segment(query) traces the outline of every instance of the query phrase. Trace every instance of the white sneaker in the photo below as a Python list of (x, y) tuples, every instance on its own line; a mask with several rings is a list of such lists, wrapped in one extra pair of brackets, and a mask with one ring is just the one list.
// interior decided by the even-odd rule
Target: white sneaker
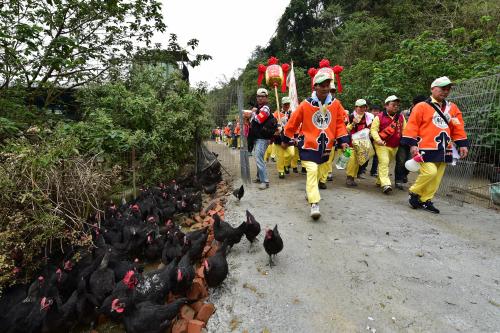
[(264, 182), (260, 183), (260, 184), (258, 188), (261, 190), (264, 190), (268, 188), (269, 188), (269, 183), (265, 183)]
[(319, 204), (315, 203), (316, 204), (311, 204), (311, 206), (310, 217), (316, 220), (320, 218), (321, 215), (319, 207)]

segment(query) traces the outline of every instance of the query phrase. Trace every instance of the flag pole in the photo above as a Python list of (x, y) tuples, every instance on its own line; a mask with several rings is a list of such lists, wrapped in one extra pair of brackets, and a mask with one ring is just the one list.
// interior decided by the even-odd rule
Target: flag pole
[(279, 126), (281, 126), (280, 111), (279, 98), (277, 89), (277, 85), (275, 84), (274, 86), (276, 102), (277, 106), (278, 122)]

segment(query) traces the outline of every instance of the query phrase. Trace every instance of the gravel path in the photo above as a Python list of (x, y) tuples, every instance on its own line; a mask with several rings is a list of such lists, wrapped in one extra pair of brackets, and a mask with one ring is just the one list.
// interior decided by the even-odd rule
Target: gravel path
[[(218, 309), (209, 322), (208, 332), (456, 332), (500, 332), (500, 216), (497, 212), (472, 206), (456, 207), (440, 201), (435, 205), (441, 209), (440, 215), (409, 209), (405, 192), (399, 190), (387, 197), (375, 189), (373, 177), (360, 181), (360, 186), (354, 189), (345, 187), (345, 176), (339, 171), (327, 190), (322, 191), (321, 219), (315, 223), (308, 217), (309, 208), (304, 198), (305, 175), (293, 174), (280, 181), (272, 171), (270, 189), (260, 192), (255, 185), (249, 185), (241, 202), (230, 196), (226, 208), (226, 220), (234, 225), (244, 220), (246, 208), (252, 212), (263, 227), (272, 227), (277, 223), (285, 244), (283, 252), (279, 254), (272, 269), (267, 265), (268, 259), (262, 246), (263, 236), (259, 236), (260, 241), (251, 250), (246, 239), (235, 246), (229, 256), (230, 274), (223, 287), (211, 294), (210, 299)], [(208, 147), (219, 154), (224, 166), (231, 171), (237, 170), (240, 152), (228, 150), (220, 145), (212, 144)], [(269, 164), (268, 169), (275, 169), (274, 164)]]

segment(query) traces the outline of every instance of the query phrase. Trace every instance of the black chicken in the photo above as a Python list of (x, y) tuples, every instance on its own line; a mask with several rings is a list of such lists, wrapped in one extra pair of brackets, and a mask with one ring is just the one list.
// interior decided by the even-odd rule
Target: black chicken
[(115, 286), (115, 274), (112, 269), (108, 268), (109, 259), (111, 251), (107, 251), (102, 260), (100, 265), (98, 269), (90, 275), (89, 284), (91, 294), (95, 297), (99, 304), (112, 292)]
[(156, 261), (157, 259), (161, 257), (164, 246), (164, 237), (157, 233), (154, 229), (147, 234), (145, 247), (144, 248), (144, 255), (146, 259), (150, 262)]
[(69, 332), (73, 326), (75, 326), (77, 322), (77, 317), (76, 306), (79, 298), (78, 291), (74, 290), (72, 294), (64, 304), (59, 305), (57, 301), (51, 302), (47, 305), (46, 312), (42, 328), (42, 332)]
[(208, 235), (208, 234), (205, 229), (203, 233), (197, 238), (192, 239), (188, 237), (189, 233), (185, 237), (185, 244), (184, 242), (185, 251), (187, 252), (192, 263), (194, 263), (200, 260), (202, 256), (203, 251), (207, 241)]
[(172, 287), (176, 272), (178, 260), (174, 260), (164, 267), (141, 275), (137, 275), (138, 282), (135, 288), (137, 301), (139, 302), (144, 301), (151, 301), (160, 304), (164, 303), (167, 296)]
[(244, 195), (244, 187), (242, 184), (241, 187), (233, 191), (233, 195), (238, 199), (239, 202), (241, 199)]
[(253, 215), (247, 210), (246, 211), (246, 221), (245, 234), (246, 238), (250, 241), (251, 245), (256, 239), (261, 230), (261, 226), (260, 225), (255, 219)]
[(162, 262), (163, 264), (167, 265), (173, 260), (182, 256), (182, 246), (180, 241), (177, 236), (173, 233), (172, 233), (167, 236), (167, 240), (165, 243), (162, 253), (162, 258), (161, 256)]
[(276, 256), (276, 254), (280, 252), (283, 248), (283, 241), (279, 233), (277, 225), (276, 224), (273, 230), (270, 229), (266, 230), (266, 234), (264, 240), (263, 245), (267, 254), (269, 255), (269, 264), (272, 268), (273, 263), (272, 256)]
[(214, 194), (216, 192), (217, 188), (217, 184), (215, 182), (214, 184), (210, 184), (205, 186), (203, 186), (204, 192), (207, 194)]
[(228, 264), (226, 259), (227, 239), (217, 251), (216, 254), (203, 261), (204, 271), (204, 276), (209, 287), (216, 287), (222, 284), (227, 276), (228, 272)]
[(226, 222), (221, 220), (218, 214), (213, 215), (214, 221), (214, 238), (218, 241), (222, 243), (227, 239), (228, 243), (229, 251), (235, 244), (239, 243), (245, 231), (246, 227), (246, 223), (244, 222), (237, 227), (238, 228), (233, 228), (230, 224)]
[(136, 303), (134, 299), (128, 298), (120, 299), (118, 298), (112, 301), (112, 311), (123, 313), (123, 321), (125, 328), (128, 333), (145, 332), (149, 333), (164, 332), (169, 326), (171, 321), (179, 312), (181, 306), (189, 302), (187, 298), (181, 298), (176, 300), (169, 304), (163, 305), (156, 304), (149, 302)]
[(190, 288), (193, 280), (195, 276), (195, 271), (193, 266), (189, 257), (189, 253), (186, 253), (181, 259), (178, 264), (176, 277), (175, 282), (175, 286), (173, 291), (178, 294), (185, 294)]

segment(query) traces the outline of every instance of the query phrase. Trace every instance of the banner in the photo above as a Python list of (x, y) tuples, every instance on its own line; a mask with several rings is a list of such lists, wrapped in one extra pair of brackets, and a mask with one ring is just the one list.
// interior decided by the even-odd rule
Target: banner
[(289, 91), (289, 96), (291, 101), (290, 108), (292, 112), (298, 107), (299, 103), (297, 92), (295, 77), (294, 71), (293, 62), (291, 62), (291, 69), (289, 74), (287, 78)]

